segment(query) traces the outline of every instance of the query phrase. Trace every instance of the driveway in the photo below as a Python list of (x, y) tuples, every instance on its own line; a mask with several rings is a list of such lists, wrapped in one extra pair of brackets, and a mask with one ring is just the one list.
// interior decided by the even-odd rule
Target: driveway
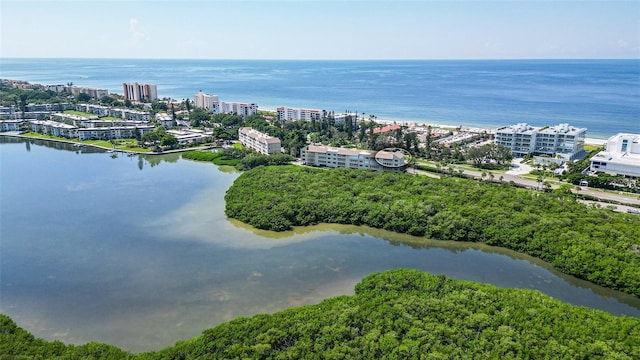
[(520, 162), (524, 159), (520, 158), (516, 158), (512, 160), (512, 164), (511, 169), (505, 172), (505, 174), (512, 175), (522, 175), (527, 174), (534, 169), (533, 167), (527, 164)]

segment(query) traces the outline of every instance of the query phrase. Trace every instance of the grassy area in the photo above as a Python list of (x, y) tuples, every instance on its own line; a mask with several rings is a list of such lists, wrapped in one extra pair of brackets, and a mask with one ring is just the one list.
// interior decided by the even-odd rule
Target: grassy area
[(95, 114), (78, 111), (72, 110), (67, 110), (63, 112), (65, 113), (63, 114), (68, 114), (81, 116), (86, 117), (91, 117), (96, 116)]
[[(465, 171), (477, 172), (481, 173), (482, 172), (491, 173), (501, 175), (499, 174), (504, 174), (507, 170), (493, 170), (483, 169), (477, 168), (469, 164), (450, 164), (455, 170), (461, 169)], [(433, 168), (437, 168), (438, 162), (431, 161), (422, 159), (416, 159), (416, 163), (433, 167)], [(450, 165), (441, 165), (441, 168), (447, 169)]]
[(237, 149), (244, 149), (244, 146), (239, 142), (237, 142), (233, 144), (233, 147)]
[(586, 152), (590, 152), (594, 150), (604, 150), (604, 146), (598, 145), (592, 145), (586, 144), (584, 145), (584, 149)]
[(99, 146), (110, 149), (114, 149), (118, 150), (140, 152), (150, 152), (150, 150), (148, 149), (138, 147), (136, 139), (115, 139), (111, 142), (107, 140), (88, 140), (82, 141), (78, 139), (70, 139), (62, 137), (38, 134), (38, 133), (29, 132), (29, 133), (20, 134), (26, 137), (49, 140), (58, 140), (75, 143), (92, 145)]
[(100, 120), (115, 121), (119, 121), (123, 119), (117, 117), (107, 116), (108, 117), (104, 117), (100, 118)]
[(45, 135), (37, 133), (31, 132), (27, 132), (29, 133), (24, 133), (20, 134), (20, 135), (25, 137), (43, 139), (48, 140), (62, 140), (70, 142), (79, 143), (81, 142), (77, 139), (70, 139), (48, 135)]
[(150, 152), (149, 149), (139, 147), (137, 141), (134, 139), (114, 139), (110, 141), (106, 140), (90, 140), (82, 141), (82, 143), (95, 145), (107, 148), (112, 148), (112, 149), (129, 151), (142, 152)]

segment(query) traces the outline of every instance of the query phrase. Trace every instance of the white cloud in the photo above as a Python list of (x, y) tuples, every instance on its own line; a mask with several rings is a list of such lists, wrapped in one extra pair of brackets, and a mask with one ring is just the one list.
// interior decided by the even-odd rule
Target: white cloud
[(128, 44), (129, 46), (134, 47), (138, 46), (145, 38), (145, 34), (139, 27), (139, 21), (135, 18), (131, 18), (129, 21)]

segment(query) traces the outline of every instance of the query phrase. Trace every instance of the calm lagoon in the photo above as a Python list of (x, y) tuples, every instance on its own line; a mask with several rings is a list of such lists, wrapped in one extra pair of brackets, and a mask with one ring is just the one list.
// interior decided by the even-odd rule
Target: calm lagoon
[(486, 282), (500, 286), (536, 289), (567, 302), (605, 310), (614, 314), (640, 317), (640, 299), (560, 274), (541, 261), (506, 250), (473, 244), (427, 240), (364, 227), (321, 225), (279, 234), (257, 231), (224, 216), (224, 193), (239, 174), (211, 164), (182, 160), (179, 155), (153, 156), (128, 156), (44, 141), (0, 137), (0, 311), (37, 336), (77, 344), (93, 341), (110, 343), (135, 352), (159, 349), (198, 335), (205, 329), (240, 316), (273, 312), (294, 306), (317, 303), (328, 297), (353, 293), (353, 286), (363, 277), (374, 272), (401, 267), (445, 274), (453, 278)]

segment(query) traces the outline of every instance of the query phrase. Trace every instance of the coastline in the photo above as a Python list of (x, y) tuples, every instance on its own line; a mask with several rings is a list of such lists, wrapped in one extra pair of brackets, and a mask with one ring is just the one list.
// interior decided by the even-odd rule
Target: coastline
[[(383, 125), (392, 125), (397, 124), (407, 126), (410, 128), (423, 127), (430, 126), (434, 128), (447, 129), (455, 129), (459, 128), (469, 130), (467, 131), (481, 132), (494, 133), (499, 127), (492, 127), (474, 126), (462, 124), (457, 125), (437, 123), (421, 122), (416, 120), (398, 119), (383, 119), (377, 118), (372, 120), (377, 123)], [(606, 137), (585, 137), (585, 145), (602, 146), (606, 145), (607, 141), (610, 136)], [(277, 113), (277, 109), (267, 108), (259, 108), (259, 111), (263, 111), (273, 113)]]

